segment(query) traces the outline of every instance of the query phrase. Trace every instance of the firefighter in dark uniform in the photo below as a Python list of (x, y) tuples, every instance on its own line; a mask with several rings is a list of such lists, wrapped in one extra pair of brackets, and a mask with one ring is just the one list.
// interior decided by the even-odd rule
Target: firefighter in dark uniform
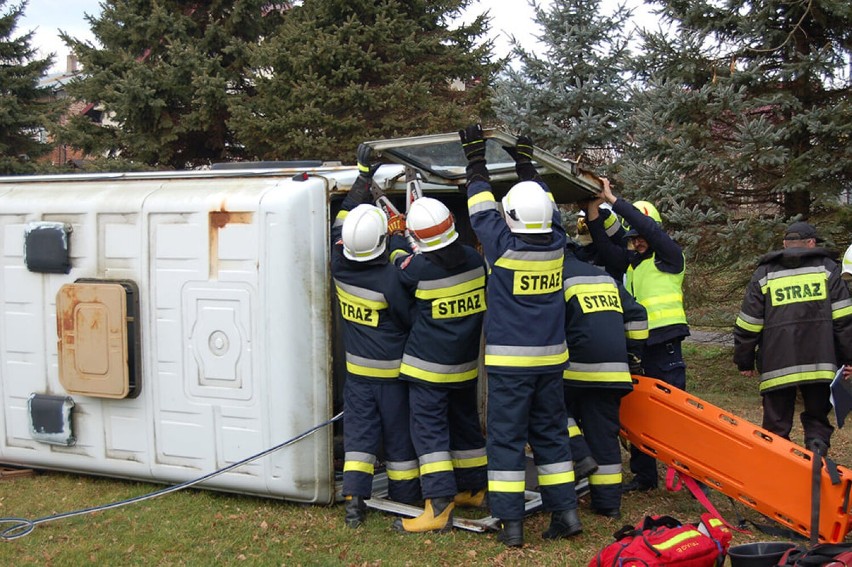
[(400, 502), (413, 503), (421, 499), (416, 455), (409, 434), (408, 384), (398, 379), (405, 344), (413, 316), (413, 302), (399, 277), (398, 270), (389, 260), (387, 248), (387, 220), (380, 208), (364, 203), (370, 199), (369, 185), (376, 167), (369, 166), (369, 147), (361, 146), (358, 151), (360, 175), (345, 198), (332, 226), (331, 269), (340, 312), (346, 360), (346, 378), (344, 386), (344, 467), (342, 492), (346, 499), (345, 524), (354, 529), (364, 522), (366, 511), (365, 500), (371, 497), (374, 468), (380, 446), (384, 446), (389, 498)]
[(493, 194), (485, 159), (485, 142), (480, 124), (459, 131), (467, 162), (468, 207), (472, 226), (480, 242), (490, 269), (487, 291), (488, 307), (485, 323), (485, 364), (488, 372), (487, 426), (488, 496), (492, 515), (500, 519), (501, 529), (498, 539), (508, 546), (522, 546), (525, 497), (525, 447), (528, 440), (533, 451), (544, 508), (552, 513), (550, 527), (542, 534), (546, 540), (572, 536), (583, 531), (577, 512), (573, 465), (566, 433), (567, 419), (562, 390), (562, 373), (568, 354), (565, 342), (564, 303), (562, 296), (562, 267), (566, 238), (552, 195), (536, 179), (537, 173), (531, 162), (532, 146), (528, 138), (520, 137), (516, 147), (511, 148), (520, 182), (512, 187), (502, 201), (502, 215)]
[(570, 414), (576, 418), (598, 467), (589, 477), (589, 484), (592, 510), (598, 515), (620, 518), (622, 476), (619, 431), (619, 417), (621, 398), (632, 390), (631, 367), (637, 367), (648, 335), (647, 311), (615, 280), (601, 269), (578, 259), (573, 252), (580, 246), (569, 241), (563, 268), (564, 292), (566, 307), (566, 338), (569, 351), (569, 365), (563, 372), (566, 404)]
[[(590, 235), (585, 213), (592, 201), (585, 201), (580, 203), (580, 211), (576, 223), (577, 232), (575, 245), (571, 246), (574, 256), (583, 261), (602, 267), (618, 282), (622, 282), (624, 278), (624, 268), (606, 265), (606, 259), (599, 254), (597, 248)], [(599, 465), (592, 456), (592, 453), (580, 427), (568, 407), (568, 430), (572, 455), (574, 462), (575, 478), (577, 482), (595, 472)], [(623, 247), (625, 243), (625, 231), (617, 215), (612, 212), (611, 208), (608, 204), (596, 205), (605, 231), (611, 242)]]
[(828, 418), (831, 408), (829, 385), (839, 366), (852, 363), (852, 300), (837, 264), (828, 250), (817, 246), (818, 236), (813, 226), (805, 222), (795, 222), (787, 228), (784, 239), (784, 249), (770, 253), (761, 258), (749, 284), (734, 329), (734, 362), (744, 376), (760, 376), (760, 390), (763, 400), (763, 428), (788, 440), (792, 428), (797, 392), (801, 393), (805, 409), (800, 416), (804, 431), (805, 447), (824, 455), (829, 446), (833, 428)]
[[(685, 272), (685, 258), (681, 247), (662, 229), (660, 214), (650, 202), (638, 201), (634, 204), (613, 195), (608, 180), (603, 178), (603, 188), (597, 200), (609, 202), (614, 210), (630, 228), (625, 235), (632, 245), (632, 250), (615, 244), (607, 237), (595, 205), (589, 208), (589, 227), (591, 235), (607, 265), (616, 268), (621, 267), (626, 273), (625, 288), (647, 309), (649, 334), (642, 356), (642, 374), (665, 382), (680, 389), (686, 389), (686, 366), (682, 356), (681, 343), (689, 333), (683, 302), (683, 283)], [(658, 473), (655, 459), (632, 445), (630, 467), (635, 477), (623, 486), (624, 492), (653, 490), (658, 486)]]
[(482, 323), (486, 307), (485, 288), (486, 272), (483, 258), (475, 249), (459, 243), (453, 216), (444, 204), (434, 198), (422, 197), (412, 203), (404, 221), (419, 253), (413, 255), (402, 235), (391, 238), (391, 258), (399, 269), (403, 283), (415, 300), (417, 312), (402, 359), (401, 379), (408, 381), (412, 439), (419, 460), (421, 488), (425, 501), (423, 514), (415, 518), (397, 519), (394, 524), (396, 529), (407, 532), (443, 531), (451, 528), (454, 505), (480, 505), (484, 502), (487, 483), (486, 450), (477, 408), (477, 385)]
[[(590, 235), (587, 220), (587, 209), (591, 205), (591, 201), (580, 202), (581, 210), (576, 223), (577, 227), (577, 242), (582, 245), (575, 251), (576, 258), (604, 268), (616, 281), (623, 282), (625, 273), (623, 264), (613, 265), (607, 265), (606, 258), (600, 255), (595, 244)], [(625, 236), (626, 232), (617, 215), (613, 212), (608, 204), (598, 205), (597, 206), (597, 213), (600, 219), (605, 233), (612, 243), (620, 247), (625, 247)]]

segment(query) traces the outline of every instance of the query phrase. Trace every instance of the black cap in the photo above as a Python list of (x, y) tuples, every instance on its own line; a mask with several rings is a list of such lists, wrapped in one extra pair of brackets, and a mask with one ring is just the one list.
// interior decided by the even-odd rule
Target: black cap
[(817, 232), (814, 226), (806, 222), (798, 221), (800, 222), (795, 222), (788, 226), (785, 232), (784, 240), (805, 240), (813, 238), (818, 241), (822, 240), (817, 234)]

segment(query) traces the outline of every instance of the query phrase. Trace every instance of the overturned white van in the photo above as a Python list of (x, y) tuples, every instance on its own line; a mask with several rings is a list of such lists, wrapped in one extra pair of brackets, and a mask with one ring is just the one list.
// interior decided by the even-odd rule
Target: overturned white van
[[(226, 167), (200, 171), (19, 177), (0, 178), (0, 401), (0, 463), (169, 483), (185, 482), (247, 458), (326, 421), (342, 407), (342, 349), (337, 336), (328, 262), (330, 222), (357, 174), (356, 167), (305, 162), (273, 168)], [(297, 443), (205, 482), (202, 487), (306, 502), (329, 503), (335, 499), (335, 474), (342, 464), (342, 454), (335, 455), (334, 428), (326, 427)], [(463, 194), (464, 158), (455, 133), (371, 143), (376, 153), (391, 164), (381, 166), (375, 178), (393, 199), (404, 197), (404, 166), (415, 168), (427, 193), (445, 201), (456, 216), (462, 237), (473, 243)], [(577, 201), (596, 192), (594, 179), (571, 164), (539, 151), (536, 160), (559, 202)], [(489, 130), (489, 164), (497, 196), (515, 181), (514, 166), (500, 145), (514, 143), (512, 136)]]

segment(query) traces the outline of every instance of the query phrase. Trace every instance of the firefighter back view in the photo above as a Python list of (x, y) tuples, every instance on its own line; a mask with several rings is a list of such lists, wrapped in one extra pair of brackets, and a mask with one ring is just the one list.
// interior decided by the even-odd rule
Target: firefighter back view
[(434, 198), (422, 197), (412, 203), (406, 217), (407, 228), (420, 254), (412, 254), (405, 238), (398, 234), (391, 238), (391, 257), (400, 270), (400, 277), (415, 301), (417, 313), (402, 358), (401, 379), (408, 381), (412, 438), (419, 461), (421, 487), (425, 502), (423, 514), (415, 518), (397, 519), (394, 524), (395, 529), (406, 532), (442, 531), (451, 529), (454, 505), (482, 505), (486, 492), (486, 451), (477, 408), (477, 383), (482, 322), (486, 307), (484, 259), (475, 249), (459, 242), (453, 216), (444, 204)]
[(332, 226), (331, 269), (340, 312), (346, 361), (346, 375), (344, 387), (344, 468), (342, 492), (345, 498), (345, 524), (354, 529), (365, 521), (367, 499), (371, 496), (373, 475), (380, 447), (384, 446), (389, 498), (400, 502), (413, 503), (421, 499), (416, 455), (410, 438), (407, 383), (398, 380), (403, 351), (413, 316), (413, 303), (398, 276), (398, 270), (390, 263), (387, 248), (387, 219), (381, 209), (365, 202), (370, 198), (369, 187), (376, 167), (369, 164), (369, 147), (361, 145), (358, 152), (360, 175), (345, 198)]
[(602, 516), (619, 518), (622, 492), (622, 472), (619, 436), (620, 426), (619, 418), (621, 398), (632, 391), (631, 371), (637, 369), (648, 332), (647, 311), (611, 275), (577, 257), (578, 244), (569, 241), (563, 271), (566, 308), (566, 338), (569, 350), (569, 364), (563, 373), (566, 406), (584, 433), (592, 456), (598, 467), (588, 476), (592, 511)]
[[(651, 203), (644, 201), (630, 202), (613, 194), (607, 179), (602, 177), (602, 191), (593, 203), (608, 202), (630, 228), (625, 235), (631, 244), (631, 250), (613, 243), (606, 233), (596, 206), (589, 207), (589, 230), (608, 269), (623, 270), (626, 275), (625, 287), (646, 309), (648, 314), (649, 334), (643, 353), (642, 372), (645, 376), (656, 378), (680, 389), (686, 389), (686, 367), (682, 354), (681, 344), (689, 332), (683, 301), (683, 284), (686, 268), (685, 258), (682, 248), (663, 229), (659, 212)], [(658, 472), (655, 458), (631, 445), (630, 467), (635, 477), (622, 488), (627, 492), (652, 490), (658, 487)]]
[(500, 519), (501, 529), (498, 539), (508, 546), (518, 547), (524, 544), (523, 524), (525, 500), (526, 442), (532, 447), (544, 509), (552, 512), (550, 526), (542, 535), (547, 540), (577, 535), (583, 530), (577, 512), (573, 465), (566, 432), (567, 416), (562, 393), (562, 371), (568, 356), (565, 340), (565, 310), (562, 295), (562, 266), (566, 235), (560, 224), (560, 216), (549, 192), (535, 179), (538, 175), (531, 161), (533, 149), (529, 138), (519, 137), (516, 147), (506, 148), (516, 160), (516, 170), (521, 181), (512, 187), (502, 201), (503, 213), (499, 212), (492, 190), (485, 158), (485, 140), (481, 126), (477, 124), (459, 132), (467, 161), (467, 189), (470, 220), (491, 269), (487, 288), (488, 312), (485, 324), (485, 363), (488, 373), (487, 423), (488, 494), (492, 515)]
[(817, 453), (826, 454), (834, 428), (829, 419), (831, 406), (829, 385), (840, 365), (847, 369), (852, 360), (852, 299), (831, 252), (816, 244), (821, 241), (814, 227), (806, 222), (795, 222), (786, 229), (782, 249), (762, 256), (748, 286), (734, 328), (734, 361), (742, 375), (759, 378), (763, 409), (762, 427), (786, 439), (790, 438), (797, 396), (801, 394), (804, 410), (800, 416), (804, 431), (805, 447)]

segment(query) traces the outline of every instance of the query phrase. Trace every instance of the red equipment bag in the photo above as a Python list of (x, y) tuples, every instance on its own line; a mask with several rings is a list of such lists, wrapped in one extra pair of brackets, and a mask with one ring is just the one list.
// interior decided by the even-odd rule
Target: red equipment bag
[(720, 567), (724, 562), (732, 534), (720, 519), (705, 512), (698, 524), (682, 524), (671, 516), (649, 516), (634, 527), (626, 526), (614, 534), (616, 541), (603, 549), (590, 561), (589, 567)]
[(852, 566), (852, 544), (848, 543), (842, 543), (838, 544), (819, 544), (810, 549), (794, 548), (790, 549), (782, 556), (777, 565), (784, 567), (788, 566), (793, 567), (809, 567), (813, 566), (840, 567)]

